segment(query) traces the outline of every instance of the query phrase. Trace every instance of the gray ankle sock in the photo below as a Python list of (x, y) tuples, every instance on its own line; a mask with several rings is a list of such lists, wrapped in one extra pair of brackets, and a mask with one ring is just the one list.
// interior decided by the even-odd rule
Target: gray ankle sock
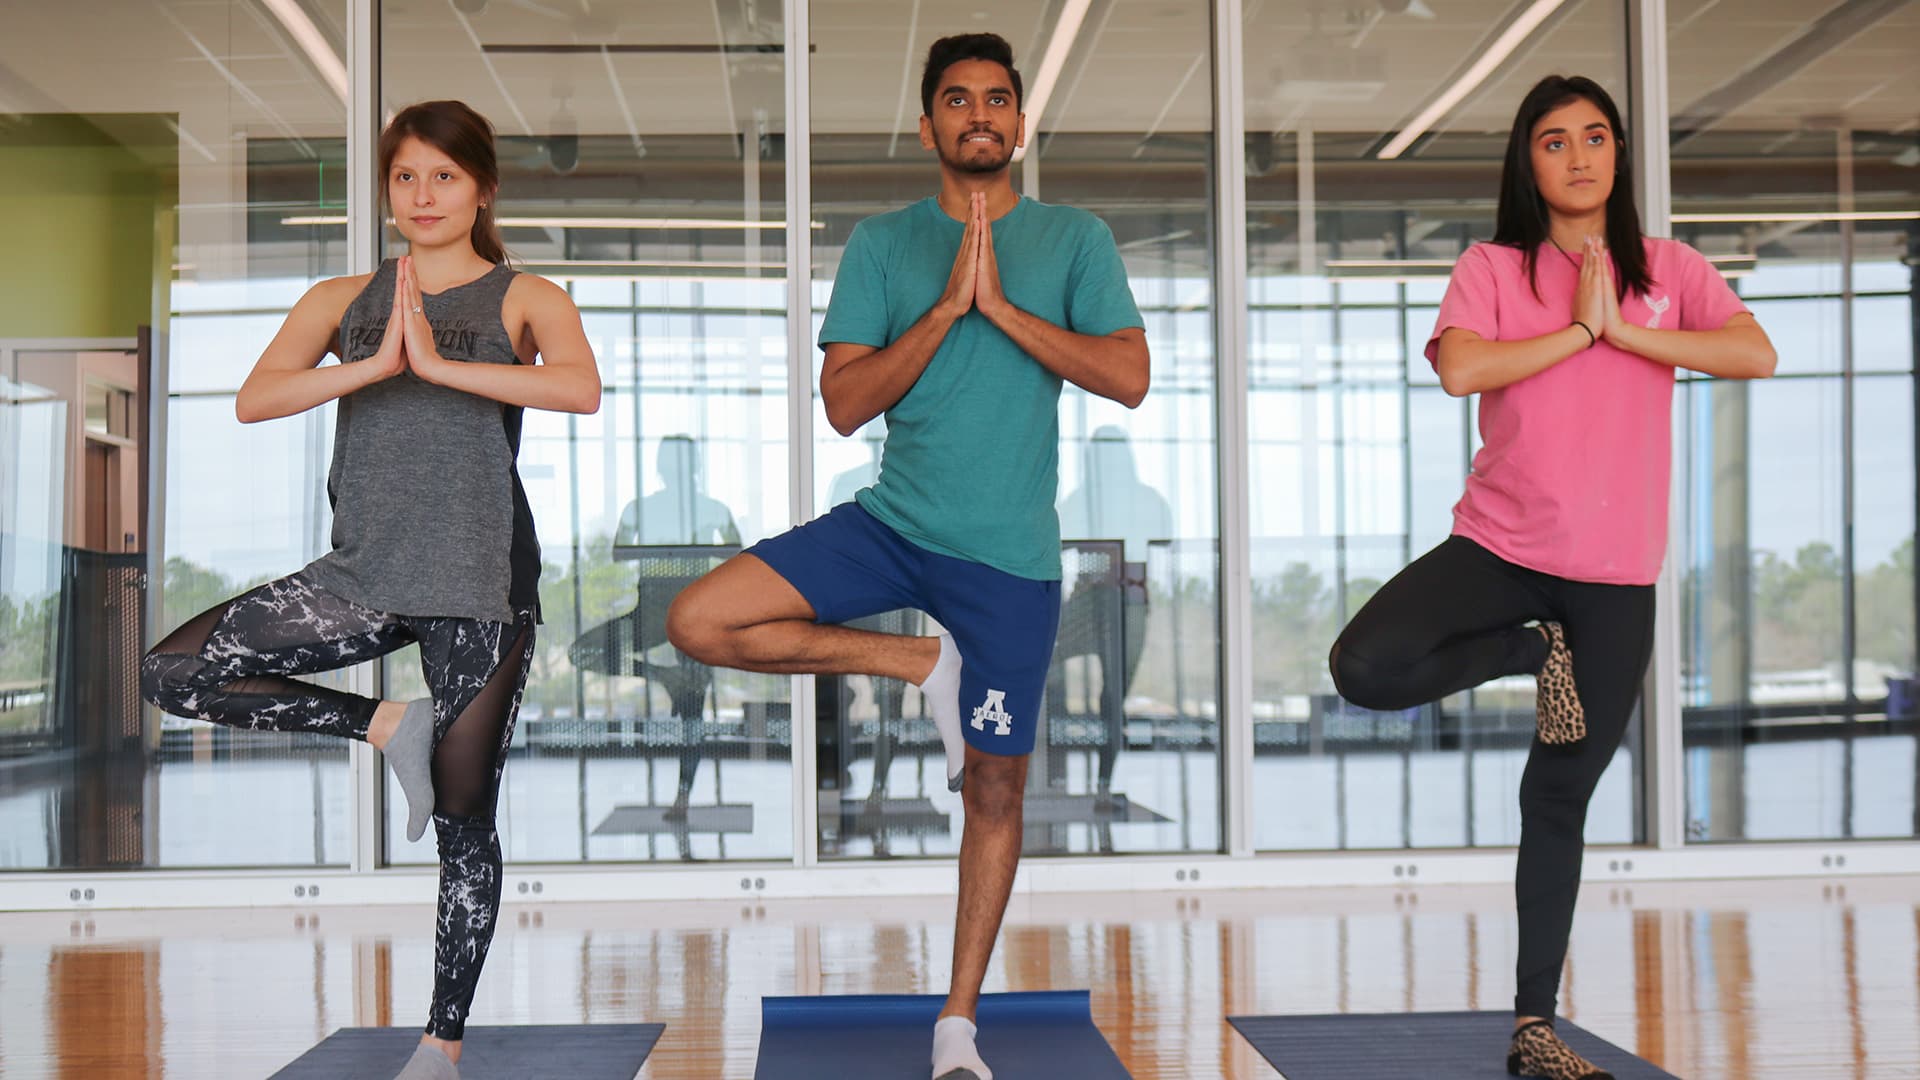
[(459, 1072), (456, 1066), (439, 1047), (423, 1042), (417, 1046), (414, 1053), (395, 1080), (459, 1080)]
[(406, 834), (408, 841), (416, 841), (422, 836), (433, 811), (435, 799), (432, 783), (431, 763), (434, 746), (434, 716), (432, 699), (424, 698), (409, 703), (383, 753), (407, 799), (409, 813)]

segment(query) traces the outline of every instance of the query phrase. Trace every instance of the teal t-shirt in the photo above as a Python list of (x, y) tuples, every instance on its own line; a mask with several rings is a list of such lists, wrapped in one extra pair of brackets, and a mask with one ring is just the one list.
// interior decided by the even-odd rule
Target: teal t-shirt
[[(1060, 378), (1035, 361), (976, 309), (954, 323), (916, 384), (885, 414), (888, 426), (878, 480), (854, 496), (863, 508), (916, 545), (1034, 580), (1057, 580), (1061, 574), (1057, 512)], [(1013, 306), (1065, 329), (1094, 337), (1143, 326), (1109, 227), (1090, 212), (1023, 199), (991, 226), (1002, 290)], [(903, 209), (866, 219), (855, 227), (846, 245), (820, 335), (820, 346), (836, 342), (885, 347), (903, 334), (939, 300), (951, 273), (965, 228), (930, 197)]]

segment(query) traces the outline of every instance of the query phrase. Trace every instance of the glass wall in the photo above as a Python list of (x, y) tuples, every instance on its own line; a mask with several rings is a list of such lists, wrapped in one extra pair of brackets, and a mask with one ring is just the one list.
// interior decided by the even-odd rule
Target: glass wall
[(1755, 385), (1688, 377), (1677, 400), (1676, 479), (1685, 502), (1674, 551), (1682, 581), (1682, 664), (1688, 836), (1705, 841), (1914, 836), (1916, 830), (1915, 671), (1915, 239), (1920, 219), (1911, 95), (1883, 79), (1920, 51), (1920, 4), (1841, 7), (1803, 28), (1797, 11), (1778, 10), (1784, 22), (1742, 22), (1702, 4), (1678, 5), (1669, 23), (1675, 232), (1721, 265), (1779, 348), (1776, 378)]
[[(382, 75), (387, 110), (426, 98), (459, 97), (490, 118), (499, 132), (501, 225), (517, 268), (564, 283), (580, 308), (602, 372), (601, 410), (587, 417), (527, 410), (519, 461), (542, 548), (543, 617), (499, 812), (506, 858), (535, 862), (788, 858), (793, 850), (790, 681), (697, 665), (665, 640), (666, 607), (683, 586), (742, 547), (788, 527), (783, 25), (778, 4), (737, 6), (723, 12), (651, 0), (599, 6), (575, 15), (519, 4), (384, 9)], [(386, 837), (395, 862), (433, 862), (433, 839), (404, 842), (404, 799), (391, 792)], [(389, 661), (390, 697), (424, 693), (413, 651)]]
[[(55, 388), (34, 383), (11, 348), (0, 351), (0, 456), (13, 463), (30, 459), (50, 464), (45, 470), (0, 469), (0, 643), (0, 742), (10, 755), (26, 755), (59, 745), (59, 726), (52, 691), (58, 660), (57, 616), (62, 592), (62, 550), (65, 533), (69, 404)], [(43, 831), (23, 829), (15, 841), (37, 849), (47, 842)], [(10, 791), (7, 798), (25, 807), (32, 797)]]
[[(1452, 263), (1473, 241), (1490, 239), (1506, 132), (1522, 94), (1546, 73), (1579, 71), (1603, 83), (1626, 109), (1625, 4), (1568, 4), (1534, 25), (1528, 4), (1367, 5), (1346, 19), (1327, 18), (1310, 7), (1262, 6), (1248, 21), (1246, 55), (1250, 465), (1253, 603), (1254, 843), (1265, 850), (1509, 846), (1518, 841), (1517, 787), (1534, 727), (1532, 679), (1502, 679), (1428, 707), (1381, 714), (1346, 704), (1335, 691), (1326, 665), (1329, 646), (1351, 615), (1401, 567), (1445, 538), (1477, 441), (1476, 400), (1447, 397), (1423, 354)], [(1630, 842), (1640, 835), (1634, 792), (1638, 724), (1596, 793), (1587, 829), (1594, 842)], [(1477, 81), (1467, 62), (1487, 55), (1500, 62)]]
[[(1013, 169), (1015, 187), (1027, 197), (1090, 210), (1112, 228), (1147, 328), (1153, 389), (1135, 411), (1067, 385), (1061, 399), (1059, 511), (1063, 540), (1063, 610), (1026, 800), (1027, 853), (1214, 850), (1221, 842), (1214, 351), (1210, 252), (1212, 133), (1210, 15), (1204, 0), (1154, 5), (1073, 5), (984, 4), (960, 24), (935, 20), (909, 6), (821, 0), (810, 8), (814, 32), (813, 163), (816, 335), (845, 239), (859, 219), (938, 193), (937, 160), (918, 141), (921, 72), (929, 45), (943, 34), (991, 30), (1009, 39), (1026, 85), (1027, 149)], [(953, 854), (960, 837), (960, 798), (944, 791), (939, 743), (916, 692), (897, 682), (863, 679), (819, 679), (820, 848), (827, 857)], [(849, 439), (840, 438), (815, 408), (815, 508), (822, 512), (874, 481), (885, 426), (878, 418)], [(929, 632), (921, 613), (879, 615), (874, 627)]]
[[(962, 808), (939, 781), (939, 745), (915, 690), (882, 680), (769, 678), (701, 667), (663, 641), (666, 604), (728, 554), (789, 527), (803, 469), (817, 515), (874, 480), (884, 420), (842, 439), (815, 404), (810, 432), (790, 423), (788, 306), (806, 302), (817, 332), (853, 224), (934, 193), (938, 167), (917, 140), (919, 63), (938, 35), (991, 28), (1011, 40), (1027, 80), (1031, 143), (1013, 178), (1025, 195), (1091, 210), (1112, 228), (1148, 329), (1154, 388), (1136, 411), (1067, 387), (1060, 402), (1064, 604), (1029, 790), (1029, 853), (1214, 852), (1226, 846), (1222, 724), (1251, 728), (1250, 846), (1266, 851), (1510, 846), (1517, 838), (1516, 785), (1534, 722), (1530, 679), (1503, 680), (1419, 710), (1374, 714), (1340, 701), (1325, 670), (1328, 644), (1379, 584), (1445, 537), (1477, 441), (1475, 400), (1447, 397), (1422, 355), (1452, 261), (1491, 231), (1501, 148), (1517, 98), (1542, 73), (1583, 72), (1629, 103), (1626, 2), (1242, 4), (1243, 140), (1246, 266), (1218, 266), (1212, 2), (984, 1), (957, 13), (871, 0), (811, 0), (810, 206), (787, 206), (785, 4), (690, 6), (635, 0), (569, 6), (463, 0), (450, 6), (378, 5), (382, 115), (421, 98), (464, 98), (498, 127), (505, 239), (518, 268), (560, 281), (579, 303), (605, 386), (594, 416), (528, 412), (519, 465), (543, 544), (542, 625), (500, 811), (507, 855), (517, 863), (802, 859), (812, 826), (822, 860), (952, 855)], [(139, 651), (195, 614), (328, 549), (332, 408), (248, 427), (233, 418), (234, 393), (295, 300), (316, 281), (347, 272), (347, 0), (101, 3), (14, 6), (0, 35), (0, 223), (14, 257), (0, 267), (0, 870), (348, 866), (356, 849), (346, 745), (167, 718), (132, 699)], [(1688, 837), (1703, 841), (1913, 837), (1920, 817), (1916, 644), (1915, 262), (1920, 259), (1920, 162), (1906, 75), (1920, 49), (1920, 2), (1840, 5), (1818, 19), (1777, 0), (1668, 0), (1674, 233), (1714, 258), (1780, 346), (1780, 376), (1754, 385), (1683, 376), (1676, 398), (1674, 572), (1682, 707)], [(1221, 474), (1218, 411), (1215, 275), (1245, 272), (1248, 303), (1248, 473)], [(1634, 724), (1588, 815), (1592, 841), (1644, 841), (1641, 725)], [(1222, 672), (1220, 565), (1244, 543), (1252, 574), (1252, 671)], [(401, 699), (424, 692), (412, 650), (350, 678)], [(814, 248), (808, 297), (790, 296), (785, 229), (804, 220)], [(431, 842), (405, 843), (396, 791), (381, 829), (386, 863), (431, 863)], [(818, 791), (795, 793), (795, 717), (814, 713)], [(1249, 485), (1249, 535), (1219, 534), (1222, 481)], [(1251, 684), (1251, 716), (1222, 716), (1224, 677)], [(921, 615), (894, 612), (872, 626), (930, 633)]]
[[(39, 741), (11, 739), (0, 764), (0, 867), (15, 869), (342, 865), (349, 855), (345, 744), (226, 730), (145, 710), (133, 691), (147, 624), (160, 633), (254, 583), (293, 571), (325, 549), (328, 513), (318, 484), (331, 424), (326, 412), (249, 428), (236, 423), (232, 395), (292, 303), (313, 281), (345, 271), (344, 231), (283, 226), (282, 219), (343, 206), (345, 1), (308, 3), (286, 17), (245, 2), (10, 8), (0, 46), (6, 103), (0, 127), (0, 220), (9, 233), (10, 276), (0, 291), (0, 336), (40, 363), (39, 394), (8, 395), (12, 439), (0, 468), (10, 514), (0, 546), (5, 593), (5, 718), (46, 705), (54, 721)], [(162, 394), (171, 451), (148, 479), (139, 473), (151, 444), (147, 394)], [(163, 541), (146, 530), (148, 504), (164, 506), (164, 562), (147, 565)], [(65, 402), (70, 421), (50, 427), (32, 418), (48, 398)], [(58, 588), (34, 576), (58, 565)], [(56, 445), (25, 444), (57, 428)], [(68, 338), (91, 343), (78, 352), (57, 344)]]

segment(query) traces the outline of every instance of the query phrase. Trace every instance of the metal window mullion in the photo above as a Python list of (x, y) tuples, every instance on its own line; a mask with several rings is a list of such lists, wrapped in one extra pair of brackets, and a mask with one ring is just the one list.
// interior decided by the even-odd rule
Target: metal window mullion
[[(1679, 689), (1682, 667), (1679, 618), (1680, 576), (1675, 564), (1685, 506), (1676, 504), (1681, 487), (1672, 484), (1669, 493), (1669, 534), (1667, 555), (1657, 582), (1653, 653), (1643, 686), (1643, 785), (1647, 843), (1663, 849), (1685, 844), (1685, 804), (1682, 717)], [(1627, 41), (1636, 183), (1645, 234), (1652, 236), (1670, 236), (1672, 211), (1670, 160), (1666, 0), (1629, 0)]]
[[(1913, 506), (1920, 510), (1920, 370), (1916, 370), (1916, 359), (1920, 359), (1920, 223), (1909, 223), (1905, 244), (1909, 270), (1909, 369), (1906, 374), (1912, 406), (1909, 421), (1913, 458)], [(1914, 626), (1920, 629), (1920, 575), (1914, 575), (1910, 585)], [(1914, 833), (1920, 836), (1920, 781), (1917, 781), (1912, 820)], [(1916, 659), (1915, 652), (1909, 652), (1906, 660), (1910, 665)]]
[(1253, 752), (1250, 545), (1247, 245), (1242, 32), (1244, 17), (1242, 0), (1216, 0), (1212, 7), (1215, 158), (1214, 163), (1214, 291), (1220, 576), (1221, 777), (1224, 806), (1224, 850), (1235, 857), (1253, 854), (1252, 759)]
[[(370, 273), (378, 266), (381, 226), (374, 161), (380, 122), (380, 0), (348, 0), (347, 59), (350, 87), (346, 119), (347, 167), (348, 274)], [(380, 867), (384, 854), (384, 795), (378, 755), (368, 743), (356, 740), (349, 743), (349, 823), (350, 829), (349, 868), (359, 873)], [(348, 690), (376, 696), (382, 690), (378, 663), (362, 663), (348, 670)]]
[[(167, 471), (170, 407), (171, 279), (156, 280), (152, 307), (154, 324), (149, 336), (147, 384), (148, 394), (146, 422), (147, 518), (142, 524), (146, 551), (147, 603), (142, 631), (144, 644), (158, 642), (162, 629), (166, 556)], [(155, 216), (155, 249), (170, 252), (178, 243), (177, 210), (169, 210)], [(156, 708), (144, 705), (146, 721), (158, 731), (159, 714)], [(158, 828), (156, 818), (148, 828)]]
[[(796, 525), (810, 518), (813, 505), (811, 295), (810, 80), (811, 69), (809, 0), (783, 0), (786, 116), (786, 266), (788, 277), (787, 317), (790, 521)], [(818, 860), (815, 676), (799, 675), (790, 678), (790, 739), (792, 759), (793, 860), (797, 866), (813, 866)]]
[[(1857, 638), (1857, 572), (1854, 528), (1856, 517), (1856, 477), (1857, 365), (1854, 339), (1856, 231), (1853, 220), (1839, 222), (1841, 249), (1840, 273), (1841, 417), (1840, 448), (1841, 474), (1841, 669), (1845, 707), (1844, 722), (1850, 728), (1858, 723), (1859, 702), (1856, 682)], [(1855, 180), (1852, 132), (1843, 124), (1835, 133), (1840, 212), (1847, 215), (1855, 210)], [(1857, 742), (1853, 731), (1844, 739), (1841, 838), (1852, 838), (1856, 805), (1854, 783), (1857, 766)]]

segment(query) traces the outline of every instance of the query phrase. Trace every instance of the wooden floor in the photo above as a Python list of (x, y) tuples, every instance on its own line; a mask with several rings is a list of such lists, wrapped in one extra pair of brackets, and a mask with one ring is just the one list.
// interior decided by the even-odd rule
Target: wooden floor
[[(1426, 888), (1411, 890), (1318, 890), (1050, 897), (1017, 901), (989, 977), (989, 990), (1091, 988), (1096, 1021), (1136, 1078), (1276, 1077), (1222, 1020), (1232, 1014), (1500, 1009), (1509, 1006), (1514, 941), (1508, 888)], [(265, 1077), (341, 1025), (419, 1025), (430, 992), (431, 912), (422, 906), (393, 908), (0, 915), (0, 1075), (7, 1077)], [(1590, 1029), (1687, 1078), (1920, 1077), (1920, 878), (1589, 887), (1582, 901), (1563, 993), (1563, 1012)], [(950, 901), (889, 898), (881, 901), (508, 906), (475, 1006), (473, 1024), (662, 1021), (667, 1031), (641, 1076), (653, 1080), (752, 1077), (762, 995), (943, 991), (948, 963)]]

